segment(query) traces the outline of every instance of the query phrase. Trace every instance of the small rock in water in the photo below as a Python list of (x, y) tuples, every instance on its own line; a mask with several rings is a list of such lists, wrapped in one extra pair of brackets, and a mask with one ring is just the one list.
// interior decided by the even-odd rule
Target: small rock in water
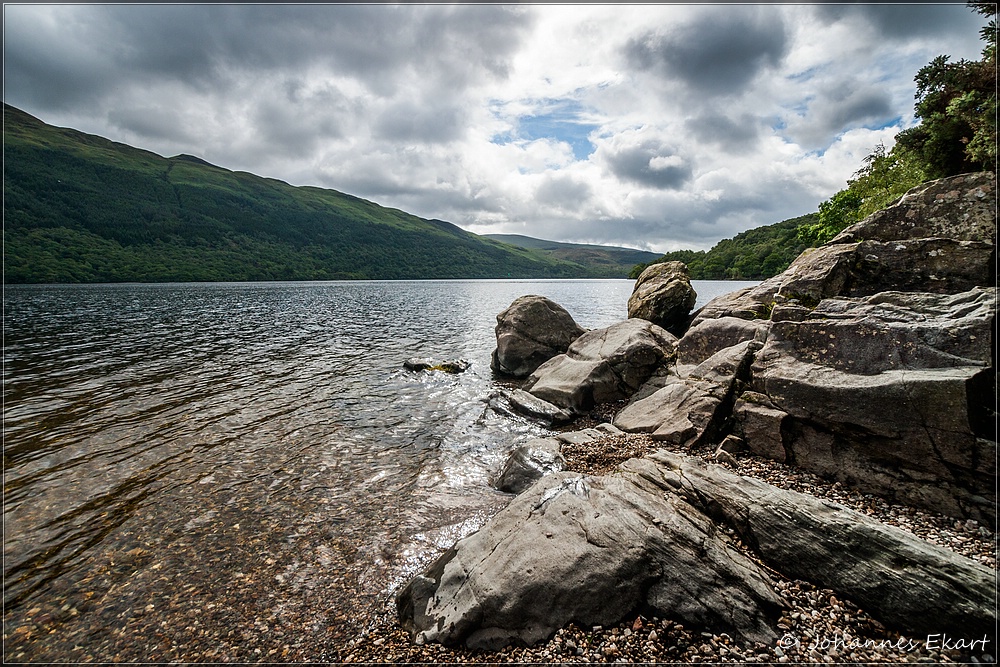
[(463, 372), (471, 366), (470, 362), (463, 360), (438, 360), (431, 358), (411, 358), (403, 362), (405, 368), (416, 371), (433, 370), (442, 371), (448, 373), (455, 374)]

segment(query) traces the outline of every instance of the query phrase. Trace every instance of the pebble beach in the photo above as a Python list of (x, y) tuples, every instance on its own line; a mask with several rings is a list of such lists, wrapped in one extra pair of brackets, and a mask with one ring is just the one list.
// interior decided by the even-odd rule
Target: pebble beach
[[(397, 624), (390, 599), (362, 633), (337, 652), (336, 659), (342, 662), (523, 663), (889, 663), (970, 664), (995, 662), (996, 648), (988, 641), (961, 641), (932, 635), (925, 637), (904, 636), (883, 626), (850, 600), (839, 598), (834, 592), (803, 581), (785, 579), (776, 573), (779, 594), (789, 606), (778, 621), (780, 637), (774, 645), (739, 645), (728, 636), (701, 632), (665, 618), (633, 616), (612, 627), (564, 627), (548, 642), (531, 647), (510, 647), (498, 652), (476, 652), (433, 645), (415, 646)], [(742, 474), (787, 489), (834, 501), (995, 569), (997, 548), (995, 533), (986, 526), (892, 503), (773, 461), (744, 453), (727, 462), (716, 462), (713, 450), (687, 452)], [(581, 445), (564, 444), (562, 451), (570, 470), (593, 475), (611, 474), (618, 465), (631, 457), (640, 457), (663, 446), (642, 434), (619, 434)], [(732, 532), (729, 539), (756, 562), (767, 569)], [(575, 425), (574, 429), (598, 424), (593, 420)]]

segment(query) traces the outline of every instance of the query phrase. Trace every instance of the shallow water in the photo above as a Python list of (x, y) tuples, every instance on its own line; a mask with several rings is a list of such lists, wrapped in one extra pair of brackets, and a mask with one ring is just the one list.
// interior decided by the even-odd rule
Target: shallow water
[[(457, 539), (480, 526), (510, 498), (490, 489), (489, 478), (512, 447), (546, 431), (534, 423), (492, 411), (486, 401), (499, 387), (489, 368), (496, 314), (522, 294), (544, 294), (562, 305), (587, 329), (624, 320), (632, 280), (604, 281), (440, 281), (44, 286), (6, 287), (4, 303), (4, 548), (5, 657), (12, 660), (317, 659), (316, 647), (360, 626), (359, 616)], [(407, 372), (400, 364), (413, 355), (468, 359), (473, 366), (461, 375)], [(695, 283), (700, 305), (713, 296), (753, 283)]]

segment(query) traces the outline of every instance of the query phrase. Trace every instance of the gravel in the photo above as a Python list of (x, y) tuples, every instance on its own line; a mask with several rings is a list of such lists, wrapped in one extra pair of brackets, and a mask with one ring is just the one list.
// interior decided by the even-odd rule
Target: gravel
[[(972, 647), (952, 648), (947, 638), (903, 636), (886, 628), (850, 600), (838, 597), (834, 592), (800, 580), (789, 580), (771, 570), (777, 582), (777, 591), (790, 607), (778, 620), (779, 640), (773, 645), (740, 645), (728, 636), (699, 632), (668, 619), (635, 615), (615, 626), (582, 628), (574, 625), (561, 629), (550, 641), (531, 647), (509, 647), (498, 652), (476, 652), (433, 645), (415, 646), (397, 624), (389, 603), (363, 632), (335, 655), (340, 662), (527, 663), (626, 663), (651, 662), (698, 663), (883, 663), (912, 662), (932, 664), (994, 662), (995, 645), (981, 642)], [(761, 479), (781, 488), (799, 491), (838, 502), (996, 569), (996, 541), (994, 532), (986, 526), (892, 503), (774, 461), (743, 453), (722, 464), (740, 474)], [(663, 446), (643, 434), (616, 434), (585, 445), (566, 444), (562, 451), (570, 470), (590, 474), (607, 474), (628, 458), (645, 455)], [(714, 449), (686, 452), (715, 462)], [(762, 565), (732, 531), (727, 531), (735, 544)], [(593, 425), (600, 420), (574, 424), (574, 430)]]
[[(689, 663), (914, 662), (993, 661), (995, 645), (967, 650), (943, 650), (925, 638), (903, 637), (884, 628), (851, 601), (803, 582), (776, 577), (779, 594), (791, 605), (779, 622), (781, 638), (775, 645), (741, 645), (724, 635), (703, 634), (666, 618), (633, 616), (612, 627), (565, 627), (546, 643), (489, 653), (413, 644), (395, 619), (394, 594), (409, 576), (430, 564), (456, 537), (427, 534), (425, 547), (414, 555), (399, 539), (401, 517), (375, 495), (363, 504), (335, 499), (319, 507), (310, 489), (287, 488), (287, 517), (264, 517), (254, 509), (274, 498), (264, 485), (234, 487), (232, 498), (207, 511), (203, 494), (195, 484), (177, 499), (176, 511), (185, 516), (201, 505), (205, 521), (168, 531), (151, 519), (124, 530), (112, 550), (90, 556), (75, 576), (51, 581), (48, 594), (33, 603), (4, 611), (4, 655), (6, 662), (302, 662), (523, 663), (666, 662)], [(739, 453), (727, 467), (779, 486), (834, 500), (996, 568), (996, 534), (988, 527), (894, 504), (769, 460)], [(661, 447), (646, 436), (619, 434), (582, 446), (568, 445), (562, 450), (571, 470), (606, 475), (624, 460)], [(300, 457), (285, 464), (295, 479), (312, 479), (314, 463)], [(385, 529), (367, 550), (357, 550), (354, 532), (370, 534), (374, 525)], [(454, 519), (473, 530), (488, 517), (469, 517), (467, 508), (456, 506)], [(608, 420), (615, 405), (573, 425), (574, 431)], [(712, 460), (713, 450), (690, 452)]]

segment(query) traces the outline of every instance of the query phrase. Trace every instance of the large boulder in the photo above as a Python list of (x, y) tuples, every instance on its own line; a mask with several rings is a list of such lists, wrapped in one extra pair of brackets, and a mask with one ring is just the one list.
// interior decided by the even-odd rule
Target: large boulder
[(832, 240), (831, 244), (854, 243), (865, 240), (886, 242), (927, 238), (944, 238), (959, 241), (974, 241), (995, 244), (997, 231), (996, 214), (997, 209), (996, 178), (994, 172), (978, 172), (931, 181), (912, 188), (894, 204), (845, 229)]
[[(816, 583), (852, 600), (893, 630), (911, 633), (948, 633), (954, 636), (996, 636), (995, 573), (979, 563), (836, 503), (776, 487), (693, 457), (660, 451), (645, 458), (626, 461), (615, 474), (598, 478), (561, 471), (541, 478), (473, 535), (464, 538), (400, 591), (396, 600), (400, 620), (417, 643), (436, 642), (492, 651), (513, 643), (530, 645), (546, 639), (566, 624), (612, 625), (637, 612), (670, 618), (698, 630), (728, 634), (740, 643), (773, 642), (777, 636), (777, 617), (784, 605), (773, 589), (772, 574)], [(724, 535), (728, 528), (755, 552), (752, 560)]]
[[(754, 392), (736, 398), (729, 416), (721, 403), (714, 419), (731, 417), (732, 430), (756, 453), (794, 464), (896, 500), (954, 515), (991, 520), (996, 516), (996, 365), (995, 361), (996, 265), (996, 178), (992, 171), (945, 178), (915, 187), (891, 206), (850, 227), (824, 246), (804, 252), (782, 273), (755, 286), (712, 300), (696, 313), (688, 333), (678, 343), (677, 373), (684, 376), (688, 365), (733, 339), (767, 341), (756, 357), (747, 384)], [(747, 322), (734, 326), (735, 317)]]
[(675, 357), (676, 338), (660, 327), (644, 319), (629, 319), (606, 328), (588, 332), (574, 341), (565, 354), (559, 355), (544, 363), (530, 375), (523, 387), (527, 392), (551, 404), (581, 414), (588, 412), (596, 405), (628, 398), (652, 375)]
[(634, 475), (653, 484), (663, 493), (676, 494), (720, 523), (734, 529), (764, 563), (787, 577), (806, 580), (832, 590), (858, 604), (886, 625), (906, 633), (949, 633), (955, 636), (996, 637), (996, 572), (946, 548), (929, 543), (900, 528), (889, 526), (841, 505), (798, 492), (779, 489), (760, 480), (739, 476), (718, 465), (709, 465), (697, 459), (661, 451), (641, 460), (633, 459), (623, 465), (626, 475)]
[(587, 331), (575, 322), (570, 314), (561, 306), (543, 296), (527, 295), (518, 298), (506, 309), (497, 315), (497, 324), (495, 330), (497, 346), (492, 354), (491, 367), (496, 373), (517, 377), (526, 377), (545, 361), (566, 351), (572, 342)]
[(996, 176), (992, 171), (939, 179), (913, 188), (894, 204), (849, 227), (825, 245), (805, 251), (781, 274), (752, 287), (713, 299), (693, 316), (692, 328), (706, 320), (730, 316), (751, 320), (770, 319), (775, 306), (791, 302), (812, 308), (823, 299), (839, 296), (868, 296), (884, 291), (916, 291), (946, 294), (967, 291), (973, 287), (996, 285)]
[(686, 264), (674, 261), (650, 265), (638, 277), (628, 302), (628, 317), (645, 319), (654, 323), (676, 335), (681, 335), (686, 328), (690, 319), (690, 313), (697, 299), (697, 294), (691, 285), (689, 273)]
[(713, 633), (725, 632), (742, 642), (770, 642), (776, 638), (775, 623), (782, 604), (764, 571), (732, 546), (707, 517), (674, 494), (667, 494), (643, 477), (588, 477), (562, 471), (542, 478), (474, 534), (461, 540), (426, 571), (414, 578), (396, 597), (400, 619), (417, 643), (433, 642), (494, 650), (509, 644), (531, 645), (548, 638), (571, 621), (585, 626), (612, 625), (637, 610), (664, 616)]
[[(958, 295), (889, 292), (862, 299), (825, 299), (802, 321), (772, 322), (765, 347), (757, 354), (752, 367), (752, 390), (767, 396), (767, 410), (741, 405), (746, 444), (757, 453), (774, 456), (855, 486), (906, 502), (955, 515), (989, 519), (995, 515), (996, 462), (994, 336), (997, 301), (995, 288), (978, 288)], [(780, 447), (769, 439), (780, 434)]]

